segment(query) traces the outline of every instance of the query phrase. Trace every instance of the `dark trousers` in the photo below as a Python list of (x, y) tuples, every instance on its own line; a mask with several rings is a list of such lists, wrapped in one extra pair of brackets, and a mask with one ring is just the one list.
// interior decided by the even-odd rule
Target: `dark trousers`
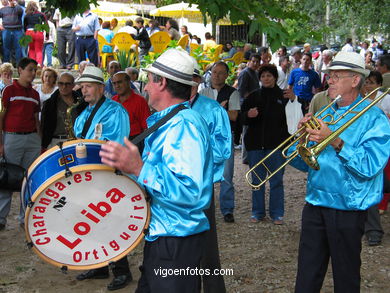
[(303, 115), (306, 115), (304, 114), (308, 113), (310, 102), (310, 101), (305, 100), (299, 97), (298, 98), (298, 102), (301, 103), (301, 107)]
[(98, 57), (98, 45), (97, 40), (92, 37), (88, 38), (85, 38), (77, 37), (76, 42), (76, 48), (78, 60), (78, 64), (79, 63), (86, 60), (86, 52), (88, 55), (88, 59), (89, 59), (91, 63), (95, 64), (95, 66), (99, 66)]
[[(114, 276), (116, 277), (122, 275), (129, 275), (130, 273), (129, 264), (127, 258), (127, 256), (125, 256), (114, 263), (113, 266), (112, 271)], [(97, 270), (102, 273), (108, 273), (109, 271), (109, 267), (107, 266), (105, 266), (98, 269)]]
[[(204, 235), (204, 242), (203, 240), (204, 249), (203, 254), (201, 260), (201, 267), (204, 269), (209, 269), (210, 272), (212, 272), (216, 269), (221, 269), (219, 254), (218, 242), (216, 226), (215, 213), (215, 205), (214, 194), (213, 192), (210, 207), (204, 211), (208, 219), (210, 226), (210, 230), (206, 231)], [(210, 274), (211, 275), (203, 275), (202, 277), (203, 289), (204, 293), (222, 293), (226, 292), (226, 290), (223, 276)]]
[[(75, 42), (76, 38), (75, 34), (72, 30), (72, 26), (70, 26), (66, 28), (60, 28), (62, 27), (57, 28), (57, 42), (58, 58), (62, 67), (71, 66), (73, 66), (75, 62)], [(68, 45), (68, 49), (67, 51), (67, 47)]]
[(383, 229), (381, 225), (380, 217), (377, 204), (374, 206), (370, 207), (367, 211), (367, 219), (365, 225), (365, 233), (367, 237), (370, 236), (377, 237), (381, 239), (384, 233)]
[(295, 291), (297, 293), (313, 293), (320, 292), (328, 266), (329, 258), (331, 258), (335, 293), (351, 293), (360, 292), (361, 240), (364, 232), (364, 224), (366, 217), (366, 211), (345, 211), (314, 206), (310, 204), (306, 203), (303, 210), (302, 217), (302, 227), (299, 247), (298, 268)]
[[(136, 291), (136, 293), (162, 292), (177, 293), (196, 293), (200, 292), (200, 278), (199, 269), (202, 250), (202, 244), (204, 233), (183, 237), (160, 237), (154, 241), (145, 241), (143, 262), (140, 268), (141, 274)], [(176, 274), (173, 272), (177, 269)]]

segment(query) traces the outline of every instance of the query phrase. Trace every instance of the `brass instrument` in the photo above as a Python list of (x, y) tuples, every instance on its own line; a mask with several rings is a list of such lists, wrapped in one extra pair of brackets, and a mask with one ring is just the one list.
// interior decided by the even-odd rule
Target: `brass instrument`
[[(257, 190), (273, 176), (288, 164), (296, 157), (300, 155), (304, 162), (312, 168), (316, 170), (320, 169), (317, 159), (321, 152), (346, 129), (372, 107), (380, 101), (390, 92), (390, 88), (385, 89), (381, 95), (359, 112), (354, 111), (362, 102), (367, 100), (370, 96), (380, 90), (382, 88), (377, 88), (368, 94), (343, 114), (338, 116), (340, 117), (335, 120), (333, 115), (327, 114), (321, 118), (322, 120), (329, 117), (330, 121), (324, 123), (328, 125), (332, 125), (336, 124), (347, 115), (351, 113), (355, 113), (357, 114), (319, 143), (311, 147), (308, 147), (309, 135), (305, 130), (306, 128), (319, 129), (320, 125), (317, 119), (323, 113), (334, 105), (342, 97), (339, 96), (314, 116), (313, 115), (309, 121), (283, 142), (270, 153), (246, 172), (245, 176), (247, 183), (251, 186), (253, 190)], [(266, 166), (266, 162), (277, 150), (282, 150), (282, 154), (286, 161), (279, 167), (275, 170), (271, 170)], [(263, 179), (256, 173), (256, 169), (261, 165), (266, 171), (266, 177)], [(298, 142), (298, 144), (295, 150), (290, 154), (286, 154), (288, 149)], [(252, 176), (255, 176), (260, 182), (257, 184), (253, 183)]]
[(65, 127), (65, 129), (68, 135), (68, 140), (72, 140), (76, 139), (73, 128), (73, 112), (76, 107), (78, 107), (83, 100), (83, 98), (79, 98), (77, 103), (73, 104), (73, 105), (68, 107), (66, 113), (66, 117), (64, 121)]

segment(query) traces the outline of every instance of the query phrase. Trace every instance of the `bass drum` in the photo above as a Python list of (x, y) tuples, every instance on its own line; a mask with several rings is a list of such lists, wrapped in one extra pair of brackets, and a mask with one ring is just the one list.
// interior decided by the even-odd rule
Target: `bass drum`
[(102, 267), (125, 256), (139, 244), (149, 223), (150, 214), (149, 207), (144, 190), (132, 179), (101, 163), (99, 153), (101, 146), (106, 142), (95, 140), (74, 140), (52, 148), (40, 156), (30, 167), (22, 188), (22, 196), (26, 208), (25, 221), (25, 228), (28, 244), (44, 261), (64, 269), (82, 270)]

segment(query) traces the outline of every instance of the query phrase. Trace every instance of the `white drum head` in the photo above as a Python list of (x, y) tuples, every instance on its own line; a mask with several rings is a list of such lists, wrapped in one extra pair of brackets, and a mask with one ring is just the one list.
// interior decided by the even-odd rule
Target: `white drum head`
[(125, 256), (141, 241), (149, 221), (149, 209), (144, 192), (133, 180), (126, 176), (116, 174), (112, 168), (102, 165), (90, 165), (71, 168), (72, 176), (65, 178), (63, 174), (49, 180), (39, 188), (32, 198), (34, 205), (27, 208), (26, 217), (26, 232), (27, 238), (35, 252), (46, 261), (57, 266), (77, 270), (96, 268), (104, 266)]

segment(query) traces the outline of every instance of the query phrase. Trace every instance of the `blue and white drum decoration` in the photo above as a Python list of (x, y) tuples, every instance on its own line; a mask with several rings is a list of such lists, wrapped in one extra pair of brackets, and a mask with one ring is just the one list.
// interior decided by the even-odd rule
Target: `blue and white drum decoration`
[(112, 168), (102, 164), (99, 155), (100, 148), (104, 141), (92, 140), (74, 140), (63, 144), (61, 148), (56, 146), (41, 155), (28, 170), (27, 177), (22, 188), (22, 195), (26, 207), (25, 224), (27, 240), (34, 251), (44, 260), (56, 266), (66, 269), (81, 270), (102, 267), (127, 255), (142, 240), (150, 218), (149, 207), (144, 190), (134, 181), (129, 177), (117, 172)]

